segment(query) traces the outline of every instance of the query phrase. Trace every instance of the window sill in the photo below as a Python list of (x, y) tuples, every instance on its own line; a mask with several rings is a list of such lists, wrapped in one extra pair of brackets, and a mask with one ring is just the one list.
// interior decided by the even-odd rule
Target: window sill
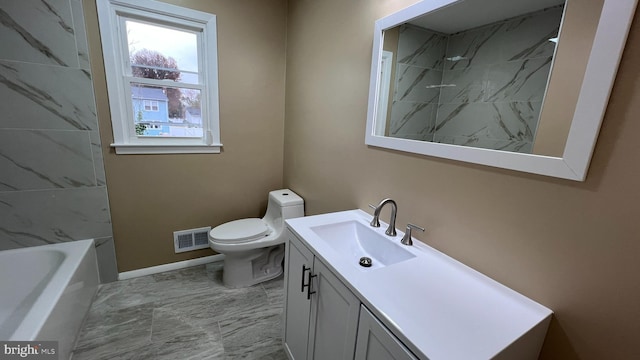
[(114, 144), (109, 145), (114, 148), (115, 148), (116, 154), (120, 155), (141, 154), (185, 154), (208, 153), (221, 153), (222, 144), (204, 145), (153, 145), (131, 144)]

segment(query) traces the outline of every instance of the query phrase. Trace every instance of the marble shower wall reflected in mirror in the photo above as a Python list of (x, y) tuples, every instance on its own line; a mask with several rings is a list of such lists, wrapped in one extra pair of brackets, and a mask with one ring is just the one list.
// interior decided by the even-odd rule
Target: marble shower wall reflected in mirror
[(426, 28), (424, 23), (417, 24), (410, 22), (384, 31), (383, 51), (393, 58), (387, 84), (381, 84), (380, 93), (388, 97), (386, 111), (378, 112), (377, 124), (385, 124), (376, 128), (377, 135), (524, 153), (532, 153), (540, 115), (554, 56), (564, 5), (551, 7), (468, 29), (446, 32)]

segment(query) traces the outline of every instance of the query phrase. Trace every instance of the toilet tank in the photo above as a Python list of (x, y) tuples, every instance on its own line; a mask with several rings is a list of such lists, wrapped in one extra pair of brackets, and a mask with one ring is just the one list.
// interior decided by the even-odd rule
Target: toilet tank
[(284, 220), (285, 219), (295, 218), (304, 216), (304, 200), (299, 195), (288, 189), (281, 189), (281, 190), (270, 191), (267, 209), (264, 219), (267, 223), (277, 229), (283, 228)]

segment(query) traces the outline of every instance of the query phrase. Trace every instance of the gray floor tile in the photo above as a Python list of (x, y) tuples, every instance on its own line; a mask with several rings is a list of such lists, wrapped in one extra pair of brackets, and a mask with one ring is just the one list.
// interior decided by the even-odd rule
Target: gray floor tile
[(95, 312), (91, 311), (77, 342), (76, 351), (80, 352), (91, 353), (97, 357), (101, 357), (103, 353), (108, 353), (110, 348), (117, 348), (121, 351), (129, 349), (134, 349), (150, 341), (152, 318), (153, 307), (155, 306), (151, 303), (115, 310), (114, 309), (100, 310)]
[(222, 279), (221, 262), (105, 284), (101, 286), (79, 337), (72, 360), (138, 359), (287, 359), (282, 347), (281, 332), (281, 323), (283, 291), (282, 277), (247, 288), (230, 289), (223, 286)]
[(283, 275), (261, 284), (265, 291), (266, 292), (269, 303), (275, 306), (283, 306), (284, 300), (284, 275)]
[(282, 316), (281, 310), (277, 310), (266, 306), (261, 309), (262, 311), (252, 313), (241, 316), (228, 318), (220, 321), (220, 327), (227, 358), (250, 359), (257, 359), (268, 358), (274, 356), (282, 349), (281, 334), (282, 333), (280, 321)]

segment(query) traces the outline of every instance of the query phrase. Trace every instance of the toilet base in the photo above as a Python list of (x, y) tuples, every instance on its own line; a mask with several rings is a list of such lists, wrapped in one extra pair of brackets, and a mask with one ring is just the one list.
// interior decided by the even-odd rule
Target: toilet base
[(229, 252), (225, 253), (223, 272), (223, 282), (225, 286), (232, 288), (246, 287), (260, 283), (277, 277), (283, 273), (282, 261), (284, 257), (284, 244), (274, 246), (238, 252)]

